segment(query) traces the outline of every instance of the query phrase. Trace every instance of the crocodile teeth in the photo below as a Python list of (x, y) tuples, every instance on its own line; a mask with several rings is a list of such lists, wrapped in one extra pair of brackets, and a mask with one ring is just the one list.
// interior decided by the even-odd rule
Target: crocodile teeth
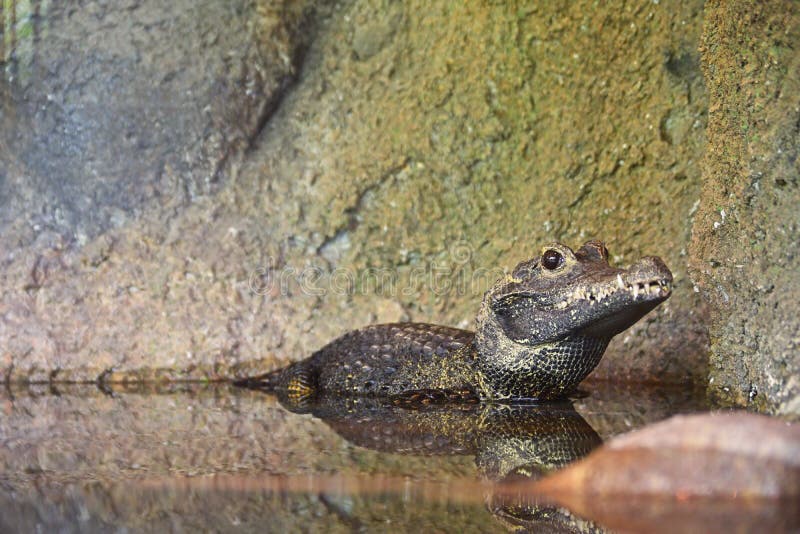
[(662, 291), (661, 285), (658, 283), (652, 283), (654, 284), (650, 284), (650, 293), (657, 295)]
[(626, 290), (636, 300), (641, 294), (644, 298), (649, 295), (656, 296), (663, 294), (667, 294), (670, 290), (670, 283), (660, 280), (649, 282), (641, 282), (626, 284), (621, 275), (619, 273), (616, 277), (616, 288), (612, 285), (599, 288), (595, 293), (588, 288), (582, 287), (576, 288), (561, 301), (553, 305), (554, 309), (567, 309), (577, 301), (589, 302), (590, 306), (595, 304), (602, 303), (603, 300), (616, 293), (621, 289)]

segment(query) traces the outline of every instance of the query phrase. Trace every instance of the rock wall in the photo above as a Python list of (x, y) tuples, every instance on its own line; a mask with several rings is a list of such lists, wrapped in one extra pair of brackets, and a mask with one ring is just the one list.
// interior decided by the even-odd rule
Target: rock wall
[[(607, 240), (614, 262), (624, 264), (643, 254), (661, 254), (676, 273), (675, 294), (662, 308), (613, 342), (594, 378), (705, 383), (716, 400), (782, 414), (800, 414), (798, 346), (798, 125), (800, 119), (798, 7), (793, 2), (704, 2), (613, 4), (554, 2), (521, 8), (515, 6), (358, 0), (336, 4), (265, 1), (186, 9), (136, 2), (110, 10), (91, 4), (79, 12), (55, 4), (27, 19), (13, 1), (3, 4), (0, 95), (0, 380), (51, 381), (215, 379), (260, 370), (300, 357), (346, 330), (376, 321), (421, 320), (470, 327), (483, 290), (500, 274), (553, 239), (576, 245), (592, 237)], [(706, 323), (712, 335), (709, 361)]]
[(276, 106), (297, 69), (305, 46), (310, 2), (282, 0), (215, 2), (124, 0), (111, 5), (92, 1), (78, 5), (35, 1), (8, 2), (0, 9), (0, 62), (4, 70), (0, 82), (0, 147), (2, 151), (0, 182), (0, 223), (5, 231), (26, 242), (49, 230), (80, 246), (107, 229), (134, 222), (144, 209), (178, 210), (196, 198), (215, 192), (224, 178), (223, 171), (238, 160)]
[(714, 1), (707, 3), (702, 43), (702, 64), (709, 93), (709, 117), (700, 204), (694, 222), (690, 252), (693, 277), (711, 305), (711, 351), (708, 389), (716, 400), (729, 404), (745, 405), (761, 411), (800, 416), (800, 259), (800, 70), (800, 5), (790, 1), (751, 2), (747, 1), (726, 2)]
[[(471, 327), (482, 293), (502, 271), (539, 252), (543, 244), (556, 239), (575, 246), (593, 237), (607, 241), (614, 263), (625, 264), (644, 254), (660, 254), (676, 273), (675, 295), (644, 321), (614, 341), (595, 376), (621, 380), (706, 381), (705, 307), (687, 275), (690, 220), (699, 193), (707, 104), (697, 49), (703, 15), (702, 2), (640, 3), (549, 2), (524, 7), (508, 4), (356, 0), (317, 7), (314, 25), (296, 34), (311, 42), (296, 83), (248, 146), (244, 158), (223, 165), (216, 187), (183, 203), (146, 202), (133, 219), (81, 242), (67, 232), (38, 228), (12, 216), (12, 231), (5, 233), (0, 283), (0, 377), (6, 380), (116, 380), (221, 378), (299, 358), (344, 331), (372, 322), (409, 319)], [(5, 183), (26, 183), (26, 169), (6, 151)], [(137, 149), (120, 144), (119, 157), (138, 157)], [(200, 54), (184, 68), (204, 69)], [(197, 105), (217, 105), (224, 92)], [(281, 56), (260, 56), (267, 68)], [(99, 197), (84, 212), (103, 208)], [(170, 31), (168, 22), (148, 31)]]

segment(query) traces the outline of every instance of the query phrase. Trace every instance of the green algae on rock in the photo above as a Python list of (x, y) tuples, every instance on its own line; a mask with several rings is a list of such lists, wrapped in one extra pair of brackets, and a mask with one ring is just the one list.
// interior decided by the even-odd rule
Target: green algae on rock
[(689, 262), (697, 287), (711, 304), (711, 350), (707, 384), (710, 395), (718, 402), (743, 406), (800, 419), (800, 181), (798, 127), (800, 123), (800, 56), (795, 52), (800, 46), (800, 6), (796, 1), (763, 1), (707, 2), (702, 47), (702, 63), (709, 92), (710, 106), (702, 192), (694, 220)]

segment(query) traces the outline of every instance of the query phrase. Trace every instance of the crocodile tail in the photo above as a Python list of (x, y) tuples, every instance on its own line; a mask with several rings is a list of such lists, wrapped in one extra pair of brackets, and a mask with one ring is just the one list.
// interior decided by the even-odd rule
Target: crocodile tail
[(233, 383), (235, 386), (266, 391), (273, 391), (279, 385), (281, 376), (284, 370), (283, 367), (263, 374), (236, 380)]

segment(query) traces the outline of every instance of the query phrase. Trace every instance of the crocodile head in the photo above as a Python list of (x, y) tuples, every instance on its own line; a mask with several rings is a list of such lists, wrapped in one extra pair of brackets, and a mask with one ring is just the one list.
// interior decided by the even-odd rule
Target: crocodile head
[(544, 398), (558, 396), (570, 390), (596, 366), (609, 340), (632, 325), (671, 294), (672, 274), (659, 257), (644, 257), (627, 269), (613, 268), (608, 262), (608, 250), (600, 241), (589, 241), (575, 251), (564, 245), (556, 243), (545, 246), (539, 256), (519, 264), (510, 275), (500, 281), (486, 293), (478, 319), (476, 342), (481, 364), (489, 377), (498, 376), (497, 397), (515, 396)]

